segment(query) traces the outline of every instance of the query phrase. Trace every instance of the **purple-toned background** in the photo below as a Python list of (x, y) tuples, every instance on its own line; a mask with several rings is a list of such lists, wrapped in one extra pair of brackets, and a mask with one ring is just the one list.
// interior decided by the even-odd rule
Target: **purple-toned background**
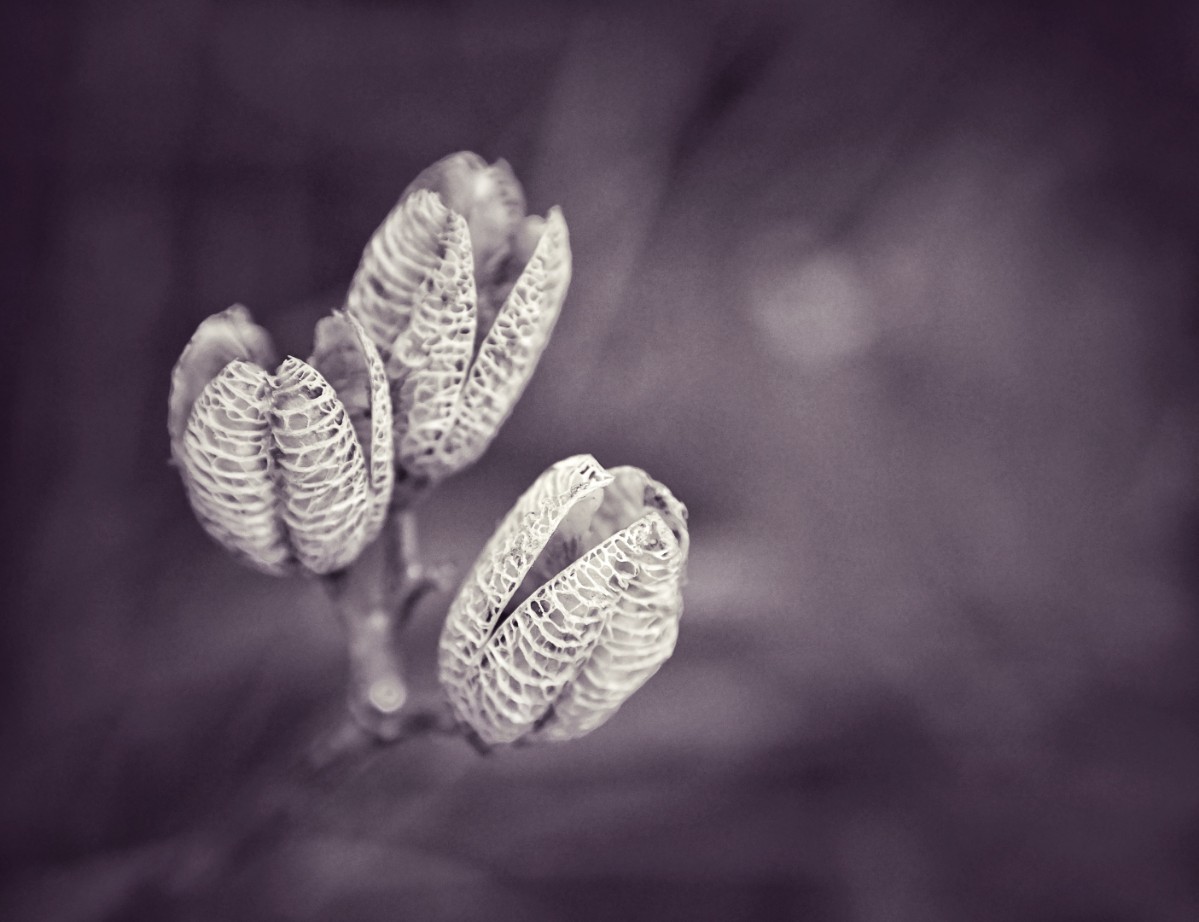
[[(439, 919), (1190, 920), (1199, 917), (1199, 627), (1195, 614), (1199, 221), (1199, 17), (1193, 4), (883, 2), (522, 4), (149, 1), (6, 6), (5, 244), (18, 272), (4, 314), (10, 603), (4, 622), (0, 917), (7, 919)], [(344, 655), (337, 627), (313, 583), (271, 580), (237, 566), (203, 536), (165, 459), (168, 371), (198, 321), (238, 300), (250, 306), (285, 351), (307, 355), (311, 325), (343, 292), (366, 239), (420, 167), (458, 148), (511, 160), (537, 212), (561, 203), (570, 224), (577, 272), (558, 331), (524, 400), (487, 457), (430, 503), (422, 527), (429, 556), (468, 564), (514, 497), (548, 463), (578, 451), (647, 468), (691, 506), (694, 549), (678, 653), (606, 728), (575, 744), (478, 756), (458, 741), (432, 738), (382, 753), (339, 785), (296, 782), (292, 765), (341, 708)], [(423, 606), (409, 649), (418, 700), (435, 700), (431, 657), (446, 596)], [(291, 825), (249, 840), (230, 832), (274, 797), (303, 804)]]

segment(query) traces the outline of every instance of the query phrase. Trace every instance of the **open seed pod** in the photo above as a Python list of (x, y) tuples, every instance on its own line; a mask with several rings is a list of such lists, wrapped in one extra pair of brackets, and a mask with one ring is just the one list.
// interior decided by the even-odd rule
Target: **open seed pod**
[(689, 541), (685, 507), (662, 485), (635, 467), (602, 468), (590, 455), (579, 455), (550, 466), (521, 497), (488, 542), (452, 604), (440, 639), (439, 676), (456, 716), (487, 744), (510, 743), (522, 738), (560, 740), (580, 737), (604, 723), (673, 653), (682, 606), (681, 590)]
[[(483, 158), (472, 152), (459, 152), (443, 158), (421, 172), (404, 191), (401, 201), (421, 190), (428, 190), (438, 195), (445, 206), (465, 219), (471, 240), (480, 314), (489, 324), (508, 292), (499, 290), (506, 279), (508, 289), (515, 278), (511, 264), (514, 251), (523, 242), (519, 231), (541, 220), (526, 218), (526, 202), (523, 188), (508, 163), (502, 159), (489, 166)], [(514, 268), (517, 273), (528, 260), (529, 253), (525, 251)]]
[(378, 533), (384, 520), (394, 478), (390, 400), (384, 368), (374, 345), (355, 319), (342, 312), (323, 319), (316, 328), (314, 355), (306, 363), (290, 356), (273, 375), (274, 351), (269, 335), (253, 322), (247, 309), (238, 304), (203, 321), (173, 370), (168, 423), (173, 459), (181, 473), (192, 507), (205, 530), (221, 545), (259, 570), (279, 576), (300, 567), (321, 575), (346, 567)]
[(392, 383), (396, 463), (410, 476), (435, 482), (467, 466), (483, 454), (523, 392), (552, 333), (570, 281), (571, 257), (567, 227), (559, 209), (553, 207), (545, 218), (525, 215), (524, 193), (506, 162), (489, 165), (474, 153), (458, 153), (442, 159), (419, 175), (368, 243), (347, 296), (347, 311), (359, 320), (380, 351)]

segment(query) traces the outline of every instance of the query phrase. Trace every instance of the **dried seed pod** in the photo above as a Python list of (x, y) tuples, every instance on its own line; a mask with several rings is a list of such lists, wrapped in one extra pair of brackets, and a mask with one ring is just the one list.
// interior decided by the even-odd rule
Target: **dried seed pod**
[(459, 152), (443, 158), (421, 172), (403, 193), (405, 197), (419, 190), (429, 190), (437, 194), (448, 207), (465, 218), (474, 247), (474, 266), (477, 279), (489, 279), (500, 272), (511, 251), (513, 231), (526, 215), (526, 202), (523, 190), (509, 164), (503, 158), (489, 166), (483, 158), (472, 152)]
[(236, 359), (228, 363), (194, 400), (182, 436), (173, 443), (173, 455), (183, 475), (190, 502), (201, 524), (213, 538), (237, 556), (268, 573), (279, 575), (290, 569), (291, 553), (279, 512), (270, 418), (270, 376), (261, 367)]
[(402, 431), (396, 431), (397, 449), (405, 468), (422, 473), (425, 460), (438, 454), (446, 436), (455, 425), (461, 393), (472, 357), (476, 323), (475, 293), (471, 275), (471, 242), (464, 218), (451, 212), (439, 242), (445, 254), (438, 271), (425, 276), (410, 324), (397, 338), (393, 347), (389, 367), (394, 368), (400, 384), (394, 406), (397, 420), (406, 421)]
[(531, 258), (517, 280), (479, 349), (460, 397), (456, 424), (447, 434), (440, 449), (431, 461), (447, 472), (469, 465), (483, 454), (521, 396), (553, 331), (569, 282), (571, 267), (567, 228), (560, 211), (553, 207), (544, 223), (544, 228)]
[(560, 209), (552, 208), (546, 218), (525, 215), (524, 191), (504, 161), (489, 166), (474, 153), (458, 153), (443, 159), (420, 174), (369, 242), (347, 296), (347, 311), (360, 320), (383, 357), (392, 383), (397, 463), (408, 476), (436, 482), (479, 459), (523, 392), (550, 337), (569, 286), (571, 267), (569, 236)]
[(389, 385), (382, 361), (362, 327), (348, 315), (338, 312), (319, 321), (315, 329), (313, 354), (308, 361), (330, 384), (347, 412), (363, 454), (369, 482), (368, 495), (370, 499), (364, 526), (367, 535), (377, 535), (385, 518), (394, 480), (393, 441)]
[(252, 321), (249, 311), (244, 306), (235, 305), (205, 319), (196, 330), (173, 369), (169, 401), (168, 430), (173, 446), (182, 435), (193, 407), (202, 390), (214, 379), (229, 362), (239, 359), (264, 367), (276, 365), (275, 351), (268, 334)]
[(172, 451), (198, 519), (213, 538), (255, 568), (278, 576), (299, 566), (315, 573), (329, 573), (348, 565), (381, 528), (394, 479), (388, 386), (380, 357), (360, 324), (347, 314), (336, 314), (318, 324), (315, 353), (309, 364), (290, 357), (273, 376), (257, 363), (274, 359), (268, 335), (253, 323), (246, 308), (237, 306), (203, 321), (172, 373), (169, 420)]
[(580, 737), (604, 723), (673, 653), (682, 606), (681, 589), (688, 546), (685, 509), (665, 487), (637, 468), (621, 467), (606, 471), (592, 457), (581, 454), (553, 465), (525, 492), (488, 542), (450, 609), (441, 637), (439, 657), (440, 678), (457, 717), (487, 743), (508, 743), (523, 738), (560, 740)]
[(437, 195), (429, 192), (419, 192), (401, 200), (369, 240), (347, 295), (347, 312), (359, 320), (385, 360), (389, 358), (397, 337), (408, 328), (422, 284), (427, 276), (437, 271), (441, 261), (439, 240), (452, 214)]

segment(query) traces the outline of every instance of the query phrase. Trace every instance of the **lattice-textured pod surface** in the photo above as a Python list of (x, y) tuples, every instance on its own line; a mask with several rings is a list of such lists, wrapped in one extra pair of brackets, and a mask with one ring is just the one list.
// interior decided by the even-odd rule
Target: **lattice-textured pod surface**
[(554, 207), (546, 218), (544, 230), (529, 262), (521, 274), (481, 345), (464, 386), (454, 426), (443, 441), (439, 453), (446, 470), (458, 470), (472, 463), (482, 455), (521, 396), (553, 331), (568, 287), (571, 273), (571, 257), (567, 227), (560, 210)]
[(506, 258), (498, 264), (494, 272), (480, 279), (478, 283), (478, 307), (479, 319), (478, 346), (490, 330), (496, 316), (515, 286), (520, 276), (531, 260), (538, 244), (541, 240), (546, 226), (546, 218), (536, 215), (531, 215), (523, 218), (513, 226), (506, 253)]
[(380, 357), (360, 324), (346, 314), (336, 314), (318, 325), (313, 362), (328, 372), (331, 382), (315, 366), (290, 357), (273, 376), (254, 360), (270, 358), (270, 341), (241, 306), (204, 320), (173, 372), (169, 419), (173, 453), (194, 509), (205, 530), (227, 549), (262, 571), (280, 576), (300, 565), (316, 573), (328, 573), (348, 565), (382, 526), (395, 479), (389, 386)]
[(450, 608), (440, 640), (439, 666), (442, 683), (456, 711), (465, 718), (477, 710), (478, 684), (478, 663), (481, 651), (497, 627), (505, 608), (565, 517), (590, 495), (596, 495), (612, 479), (590, 455), (581, 455), (559, 461), (542, 474), (517, 501), (483, 549)]
[(274, 366), (276, 361), (274, 347), (267, 332), (252, 321), (249, 311), (244, 306), (234, 305), (226, 310), (210, 316), (201, 323), (183, 351), (172, 372), (169, 402), (168, 429), (173, 449), (185, 430), (194, 405), (201, 392), (229, 362), (238, 359), (266, 368)]
[(509, 743), (533, 733), (536, 738), (565, 739), (580, 736), (603, 723), (670, 656), (676, 639), (687, 544), (685, 510), (666, 489), (633, 467), (606, 472), (589, 456), (574, 457), (553, 466), (527, 490), (488, 543), (451, 608), (441, 640), (440, 677), (456, 715), (488, 743)]
[(369, 542), (377, 535), (384, 521), (393, 486), (395, 473), (393, 446), (392, 407), (389, 384), (381, 359), (375, 347), (357, 320), (342, 311), (319, 321), (315, 330), (313, 355), (309, 362), (333, 388), (349, 416), (363, 454), (368, 476), (369, 505), (365, 526), (365, 541)]
[(471, 152), (460, 152), (446, 156), (421, 172), (403, 193), (405, 197), (419, 190), (426, 189), (437, 193), (448, 207), (466, 219), (473, 245), (473, 266), (481, 295), (488, 287), (489, 281), (500, 273), (508, 257), (514, 227), (525, 216), (526, 204), (523, 189), (508, 163), (502, 159), (489, 166), (481, 156)]
[(266, 370), (236, 359), (228, 364), (207, 384), (193, 403), (183, 434), (175, 444), (176, 461), (181, 470), (192, 507), (205, 530), (221, 545), (259, 570), (279, 576), (290, 569), (291, 553), (281, 516), (275, 486), (276, 475), (270, 422), (271, 380)]
[(396, 340), (391, 361), (392, 378), (399, 381), (396, 405), (396, 450), (400, 464), (411, 474), (435, 479), (446, 474), (441, 456), (445, 437), (454, 424), (463, 387), (472, 356), (475, 334), (476, 314), (471, 241), (465, 220), (454, 212), (438, 243), (444, 255), (437, 271), (426, 277), (409, 328)]
[[(554, 703), (553, 713), (538, 730), (539, 737), (552, 740), (572, 739), (587, 734), (607, 721), (626, 699), (642, 686), (673, 653), (683, 604), (681, 589), (689, 543), (685, 508), (663, 485), (649, 478), (639, 468), (613, 468), (614, 482), (594, 520), (593, 538), (637, 532), (639, 554), (629, 555), (637, 574), (628, 574), (620, 604), (615, 606), (588, 661)], [(622, 531), (619, 525), (633, 515), (642, 516)]]
[(359, 320), (379, 351), (392, 386), (397, 465), (422, 484), (445, 478), (479, 459), (523, 392), (556, 323), (571, 276), (571, 257), (566, 222), (556, 207), (546, 218), (527, 216), (524, 192), (508, 164), (502, 160), (490, 165), (475, 153), (462, 152), (443, 158), (422, 172), (406, 189), (399, 204), (370, 239), (348, 293), (346, 311)]
[(283, 515), (295, 555), (306, 568), (320, 575), (348, 566), (363, 547), (370, 508), (366, 463), (348, 414), (329, 383), (313, 367), (297, 359), (289, 357), (278, 370), (272, 410), (272, 432), (283, 491)]
[(402, 199), (372, 236), (365, 249), (347, 296), (346, 308), (362, 325), (386, 361), (398, 336), (407, 329), (422, 291), (422, 285), (428, 276), (437, 271), (442, 258), (439, 241), (450, 220), (451, 212), (436, 193), (422, 189)]

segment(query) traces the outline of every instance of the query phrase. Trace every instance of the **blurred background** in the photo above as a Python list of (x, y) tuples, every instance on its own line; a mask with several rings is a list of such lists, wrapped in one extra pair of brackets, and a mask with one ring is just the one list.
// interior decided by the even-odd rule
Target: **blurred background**
[[(951, 3), (946, 0), (557, 4), (119, 0), (5, 6), (5, 249), (15, 269), (3, 319), (10, 602), (3, 624), (0, 916), (6, 919), (435, 919), (1190, 920), (1199, 917), (1199, 626), (1196, 615), (1199, 227), (1199, 9), (1193, 3)], [(170, 368), (201, 318), (240, 301), (289, 353), (308, 355), (312, 324), (341, 298), (368, 237), (422, 166), (461, 148), (511, 161), (536, 213), (560, 203), (571, 228), (576, 274), (557, 332), (524, 399), (488, 455), (429, 502), (421, 519), (426, 556), (467, 566), (516, 496), (549, 463), (577, 451), (648, 469), (691, 507), (694, 551), (677, 654), (609, 724), (579, 743), (478, 756), (460, 741), (434, 737), (382, 752), (337, 784), (304, 780), (294, 766), (342, 709), (345, 650), (324, 596), (313, 582), (273, 580), (240, 567), (203, 536), (167, 463), (166, 400)], [(448, 596), (427, 599), (408, 642), (416, 698), (435, 701), (432, 652)], [(301, 805), (285, 826), (242, 835), (272, 798)]]

